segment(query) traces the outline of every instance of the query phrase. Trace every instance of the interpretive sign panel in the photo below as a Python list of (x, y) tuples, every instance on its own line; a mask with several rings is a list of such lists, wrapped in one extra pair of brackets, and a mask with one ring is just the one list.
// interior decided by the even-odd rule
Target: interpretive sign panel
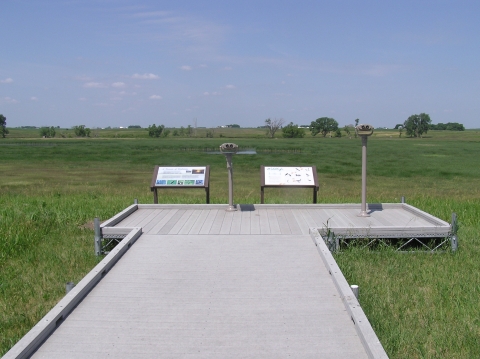
[(205, 177), (206, 167), (159, 167), (157, 173), (155, 184), (157, 186), (204, 186), (205, 181)]
[(265, 181), (265, 185), (287, 186), (291, 186), (314, 185), (313, 167), (268, 167), (264, 166)]
[(154, 203), (158, 203), (158, 199), (157, 188), (205, 188), (206, 194), (206, 203), (209, 203), (209, 174), (210, 166), (204, 166), (174, 167), (165, 167), (155, 166), (151, 184), (151, 189), (154, 193)]
[(286, 187), (309, 188), (313, 188), (313, 203), (317, 203), (317, 194), (319, 187), (317, 177), (316, 168), (315, 166), (307, 167), (293, 167), (271, 166), (261, 166), (261, 203), (264, 203), (264, 187)]

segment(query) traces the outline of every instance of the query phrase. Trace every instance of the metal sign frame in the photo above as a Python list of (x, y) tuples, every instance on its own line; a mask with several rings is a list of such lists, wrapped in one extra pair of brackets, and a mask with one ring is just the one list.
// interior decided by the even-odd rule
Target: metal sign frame
[[(153, 174), (150, 188), (154, 195), (154, 204), (158, 204), (158, 189), (169, 188), (183, 189), (185, 188), (192, 189), (204, 188), (206, 193), (206, 203), (209, 204), (210, 202), (210, 189), (209, 185), (210, 169), (210, 165), (202, 166), (160, 166), (156, 165)], [(156, 182), (158, 177), (158, 173), (160, 168), (184, 169), (190, 169), (201, 168), (205, 168), (204, 178), (203, 181), (203, 185), (192, 185), (186, 184), (178, 185), (180, 184), (170, 185), (167, 184), (163, 185), (158, 185)]]
[(266, 167), (273, 167), (275, 166), (268, 166), (261, 165), (260, 171), (261, 173), (261, 203), (264, 204), (264, 188), (269, 187), (284, 188), (282, 187), (295, 188), (313, 188), (313, 204), (317, 203), (317, 193), (319, 190), (318, 178), (316, 168), (316, 166), (301, 166), (297, 167), (293, 166), (276, 166), (275, 167), (286, 168), (311, 168), (313, 177), (313, 184), (310, 185), (306, 184), (266, 184), (265, 171)]

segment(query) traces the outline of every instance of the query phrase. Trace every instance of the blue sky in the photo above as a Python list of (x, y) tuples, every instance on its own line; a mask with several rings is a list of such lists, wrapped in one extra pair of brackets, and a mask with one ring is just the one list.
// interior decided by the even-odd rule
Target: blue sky
[(80, 1), (42, 0), (2, 0), (0, 4), (0, 113), (7, 117), (7, 126), (54, 126), (69, 127), (81, 124), (92, 127), (162, 124), (176, 127), (192, 125), (195, 118), (198, 126), (207, 127), (236, 123), (244, 127), (261, 126), (267, 118), (283, 118), (287, 123), (306, 124), (322, 116), (334, 117), (341, 126), (354, 123), (357, 118), (376, 127), (391, 127), (406, 120), (410, 115), (424, 112), (429, 114), (433, 123), (460, 122), (468, 128), (480, 128), (480, 1), (300, 1), (222, 1), (84, 0)]

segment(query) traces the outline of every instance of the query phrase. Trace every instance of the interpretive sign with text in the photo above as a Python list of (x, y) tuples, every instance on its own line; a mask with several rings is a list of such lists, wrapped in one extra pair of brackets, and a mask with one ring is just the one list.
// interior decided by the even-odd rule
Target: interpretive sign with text
[(303, 186), (307, 185), (315, 186), (315, 181), (312, 167), (264, 167), (265, 179), (265, 185), (270, 186), (270, 185), (281, 186)]
[(204, 186), (205, 184), (206, 167), (159, 167), (158, 170), (155, 182), (155, 186)]
[(150, 188), (153, 193), (154, 191), (154, 203), (158, 203), (158, 194), (157, 190), (160, 188), (204, 188), (206, 193), (206, 203), (209, 204), (209, 178), (210, 166), (173, 167), (165, 167), (155, 166)]
[(264, 188), (269, 187), (285, 187), (308, 188), (313, 188), (313, 203), (317, 203), (317, 193), (319, 189), (316, 168), (315, 166), (307, 167), (293, 167), (271, 166), (261, 166), (261, 203), (264, 203)]

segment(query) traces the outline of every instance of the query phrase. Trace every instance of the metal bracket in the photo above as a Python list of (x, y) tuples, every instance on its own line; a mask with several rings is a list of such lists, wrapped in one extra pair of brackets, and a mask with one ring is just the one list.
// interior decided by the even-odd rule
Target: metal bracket
[(103, 235), (102, 231), (100, 227), (100, 222), (98, 217), (95, 217), (94, 221), (95, 239), (94, 237), (95, 250), (95, 254), (98, 256), (106, 254), (125, 238), (128, 234), (113, 234)]

